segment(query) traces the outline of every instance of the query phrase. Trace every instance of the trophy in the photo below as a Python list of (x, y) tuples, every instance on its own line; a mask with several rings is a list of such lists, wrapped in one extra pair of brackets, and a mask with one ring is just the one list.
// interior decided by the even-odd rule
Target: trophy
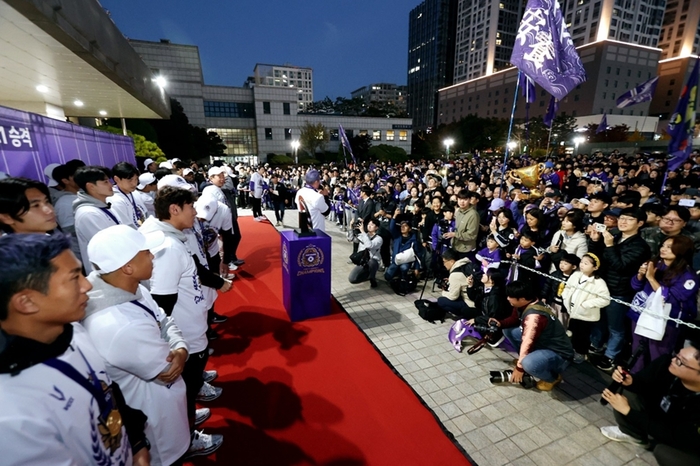
[(298, 221), (299, 229), (295, 230), (299, 237), (305, 237), (316, 236), (316, 234), (313, 230), (313, 226), (307, 206), (302, 196), (299, 196), (298, 201)]
[(518, 183), (527, 188), (530, 189), (530, 198), (538, 198), (543, 197), (541, 192), (535, 188), (539, 185), (541, 174), (544, 172), (545, 166), (541, 163), (508, 171), (507, 175), (514, 179)]

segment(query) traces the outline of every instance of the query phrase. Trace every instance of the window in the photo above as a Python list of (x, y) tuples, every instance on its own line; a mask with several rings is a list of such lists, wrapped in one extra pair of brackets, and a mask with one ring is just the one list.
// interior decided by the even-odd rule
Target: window
[(266, 114), (271, 114), (271, 107), (270, 102), (263, 102), (263, 113)]
[(286, 115), (290, 115), (290, 103), (286, 102), (284, 102), (283, 105), (283, 114)]
[(292, 129), (290, 128), (285, 128), (284, 131), (285, 140), (291, 140), (292, 138)]
[(399, 141), (407, 141), (408, 131), (404, 130), (400, 130), (399, 133)]
[(381, 141), (381, 131), (379, 130), (374, 130), (373, 133), (372, 140), (377, 141)]
[(253, 103), (226, 102), (214, 101), (204, 101), (204, 111), (206, 117), (223, 118), (255, 118), (255, 108)]
[(333, 129), (329, 130), (329, 140), (332, 141), (338, 141), (339, 139), (339, 130), (337, 129)]
[(272, 140), (273, 138), (272, 132), (272, 128), (265, 128), (265, 139), (268, 140)]
[(394, 141), (395, 135), (395, 134), (394, 130), (387, 130), (386, 133), (386, 140), (389, 141)]

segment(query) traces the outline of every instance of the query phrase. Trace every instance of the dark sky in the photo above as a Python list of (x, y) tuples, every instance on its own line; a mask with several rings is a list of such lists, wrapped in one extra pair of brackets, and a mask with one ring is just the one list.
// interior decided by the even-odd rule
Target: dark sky
[(350, 92), (364, 85), (380, 82), (406, 84), (407, 68), (408, 14), (421, 0), (269, 0), (265, 1), (231, 0), (100, 0), (124, 35), (130, 38), (156, 41), (167, 37), (171, 42), (198, 46), (206, 84), (217, 85), (242, 86), (246, 78), (251, 75), (256, 63), (287, 64), (314, 68), (314, 101), (326, 97), (350, 97)]

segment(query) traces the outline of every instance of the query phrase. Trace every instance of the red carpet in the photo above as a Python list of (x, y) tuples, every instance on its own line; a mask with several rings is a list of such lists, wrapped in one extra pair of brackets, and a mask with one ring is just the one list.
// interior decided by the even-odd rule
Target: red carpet
[(238, 271), (233, 290), (220, 296), (215, 309), (230, 319), (216, 327), (222, 337), (211, 344), (215, 350), (208, 367), (219, 370), (219, 377), (213, 384), (224, 389), (221, 398), (204, 405), (212, 408), (212, 417), (202, 426), (206, 432), (225, 434), (224, 445), (211, 457), (195, 459), (194, 464), (355, 466), (361, 465), (471, 465), (463, 451), (456, 446), (408, 384), (398, 376), (335, 300), (333, 315), (297, 323), (290, 323), (282, 303), (281, 265), (279, 249), (280, 236), (270, 224), (255, 222), (249, 217), (240, 219), (243, 239), (238, 255), (247, 261)]

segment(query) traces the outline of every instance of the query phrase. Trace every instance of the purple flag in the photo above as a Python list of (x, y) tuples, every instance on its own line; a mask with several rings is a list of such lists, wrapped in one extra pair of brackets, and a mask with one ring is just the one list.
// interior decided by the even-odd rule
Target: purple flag
[(667, 132), (671, 137), (668, 150), (670, 158), (668, 161), (668, 171), (675, 171), (688, 159), (692, 150), (692, 138), (695, 125), (695, 118), (700, 59), (696, 59), (692, 72), (680, 96), (675, 112), (671, 117), (667, 128)]
[(624, 108), (651, 100), (655, 91), (659, 78), (658, 76), (645, 82), (631, 90), (623, 94), (617, 99), (616, 104), (618, 108)]
[(558, 104), (558, 100), (553, 96), (551, 96), (547, 112), (543, 119), (544, 124), (549, 128), (551, 128), (554, 119), (558, 110), (559, 105)]
[(595, 134), (598, 134), (607, 130), (608, 126), (606, 113), (604, 113), (600, 123), (597, 128)]
[(557, 99), (561, 100), (578, 85), (586, 81), (586, 73), (563, 20), (559, 3), (555, 0), (528, 0), (527, 6), (517, 34), (510, 62)]
[(342, 146), (350, 153), (352, 159), (354, 164), (358, 163), (357, 162), (351, 148), (349, 141), (345, 132), (342, 126), (343, 125), (339, 125), (339, 134), (341, 141)]
[(519, 74), (520, 86), (522, 90), (522, 96), (526, 98), (526, 103), (533, 103), (536, 97), (536, 93), (534, 83), (525, 73), (521, 72)]

